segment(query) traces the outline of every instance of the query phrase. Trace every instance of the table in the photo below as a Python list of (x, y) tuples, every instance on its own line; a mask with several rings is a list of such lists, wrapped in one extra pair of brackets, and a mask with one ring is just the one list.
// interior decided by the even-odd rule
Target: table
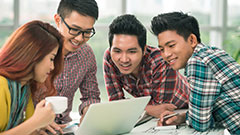
[(124, 134), (125, 135), (230, 135), (230, 133), (225, 129), (217, 129), (217, 128), (209, 130), (205, 132), (199, 132), (188, 126), (186, 124), (182, 125), (179, 126), (178, 129), (163, 129), (165, 130), (155, 129), (155, 128), (157, 124), (157, 120), (159, 119), (153, 119), (149, 121), (148, 122), (143, 124), (139, 126), (134, 128), (130, 133)]
[[(169, 129), (164, 130), (160, 130), (153, 128), (157, 126), (157, 119), (154, 118), (147, 122), (134, 128), (130, 133), (124, 134), (125, 135), (230, 135), (230, 133), (225, 129), (217, 129), (217, 128), (209, 130), (205, 132), (199, 132), (191, 128), (186, 125), (181, 125), (177, 128), (179, 129), (173, 129), (167, 130)], [(73, 120), (73, 122), (79, 122), (80, 117), (78, 113), (78, 112), (72, 112), (71, 111), (70, 116)]]

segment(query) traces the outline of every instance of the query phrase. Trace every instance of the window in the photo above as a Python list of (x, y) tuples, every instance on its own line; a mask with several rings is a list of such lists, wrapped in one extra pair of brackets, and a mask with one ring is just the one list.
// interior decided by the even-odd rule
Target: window
[[(203, 42), (208, 45), (218, 45), (228, 52), (230, 55), (234, 55), (237, 50), (240, 50), (240, 19), (240, 1), (234, 0), (202, 0), (198, 1), (188, 0), (181, 1), (177, 0), (148, 0), (148, 3), (144, 0), (96, 0), (99, 7), (99, 18), (95, 25), (96, 33), (88, 42), (91, 46), (96, 56), (98, 70), (97, 75), (102, 101), (107, 100), (107, 95), (103, 75), (102, 63), (104, 51), (108, 48), (108, 26), (116, 16), (126, 13), (135, 14), (140, 21), (145, 25), (148, 30), (147, 37), (147, 45), (157, 46), (157, 39), (150, 31), (150, 22), (153, 16), (162, 13), (174, 11), (181, 11), (186, 12), (194, 16), (198, 19), (200, 26), (201, 38)], [(22, 24), (34, 19), (43, 20), (52, 24), (54, 24), (53, 17), (57, 10), (59, 0), (0, 0), (0, 11), (2, 11), (0, 15), (0, 47), (12, 32), (14, 30)], [(77, 111), (80, 93), (77, 92), (74, 100), (73, 111)]]
[(1, 0), (0, 5), (0, 10), (2, 11), (0, 15), (0, 26), (13, 25), (14, 21), (14, 14), (13, 5), (14, 7), (13, 3), (13, 0)]

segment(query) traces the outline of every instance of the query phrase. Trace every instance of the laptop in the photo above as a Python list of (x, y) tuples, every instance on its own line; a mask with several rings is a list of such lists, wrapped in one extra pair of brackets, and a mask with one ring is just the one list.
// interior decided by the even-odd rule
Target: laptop
[(131, 131), (133, 129), (139, 118), (143, 112), (151, 97), (149, 96), (144, 96), (146, 97), (141, 97), (129, 99), (125, 99), (119, 100), (103, 103), (91, 104), (79, 128), (75, 131), (75, 135), (115, 135), (127, 133)]

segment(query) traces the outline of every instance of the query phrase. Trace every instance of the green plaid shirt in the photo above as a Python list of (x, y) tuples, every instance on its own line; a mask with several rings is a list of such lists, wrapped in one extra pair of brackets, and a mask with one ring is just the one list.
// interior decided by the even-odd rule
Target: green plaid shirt
[(233, 134), (240, 134), (240, 65), (236, 63), (234, 59), (231, 57), (224, 51), (217, 48), (213, 47), (206, 46), (202, 44), (198, 44), (195, 49), (193, 54), (189, 60), (185, 69), (185, 74), (192, 90), (191, 89), (189, 100), (189, 110), (187, 114), (187, 118), (189, 122), (190, 126), (199, 131), (204, 131), (215, 126), (223, 126), (229, 130)]

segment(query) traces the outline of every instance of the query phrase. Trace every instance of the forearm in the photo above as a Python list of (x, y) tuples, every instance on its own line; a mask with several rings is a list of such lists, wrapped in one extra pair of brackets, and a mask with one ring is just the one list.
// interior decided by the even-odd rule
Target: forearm
[[(188, 66), (187, 74), (187, 78), (190, 85), (191, 90), (189, 98), (189, 104), (188, 119), (189, 123), (195, 130), (200, 131), (205, 131), (210, 128), (214, 126), (214, 120), (212, 115), (214, 107), (214, 104), (220, 92), (221, 84), (219, 84), (218, 80), (215, 79), (215, 75), (213, 74), (211, 69), (205, 65), (206, 64), (201, 61), (197, 59), (195, 61), (193, 60), (192, 64)], [(201, 67), (200, 69), (198, 68)]]
[[(215, 96), (216, 98), (215, 92), (210, 93), (210, 91), (209, 89), (205, 89), (199, 88), (195, 86), (195, 87), (190, 94), (189, 103), (188, 119), (189, 123), (195, 130), (200, 131), (205, 131), (210, 128), (214, 125), (214, 121), (213, 119), (212, 112), (213, 106), (212, 106), (215, 101)], [(204, 84), (203, 82), (202, 84)]]
[[(96, 78), (95, 78), (95, 74), (88, 74), (86, 77), (85, 81), (81, 83), (83, 84), (79, 86), (79, 89), (82, 96), (80, 99), (82, 104), (79, 107), (79, 112), (81, 116), (82, 114), (82, 112), (85, 107), (91, 105), (89, 104), (98, 103), (100, 102), (100, 90), (99, 90)], [(90, 77), (91, 75), (94, 76), (94, 77)]]
[(153, 105), (147, 105), (145, 109), (145, 110), (149, 116), (150, 115), (155, 117), (159, 117), (155, 114), (154, 107)]
[(175, 111), (173, 110), (177, 109), (175, 105), (171, 104), (162, 104), (158, 105), (147, 105), (145, 109), (148, 115), (150, 115), (154, 117), (159, 118), (161, 114), (165, 111)]
[(188, 118), (189, 123), (195, 130), (200, 131), (205, 131), (210, 128), (214, 125), (213, 117), (210, 115), (212, 115), (210, 110), (203, 110), (203, 109), (202, 107), (200, 111), (198, 108), (196, 112), (196, 109), (189, 109)]
[(7, 131), (0, 133), (0, 135), (28, 135), (34, 133), (35, 130), (39, 128), (40, 128), (36, 121), (32, 118), (31, 118), (27, 120), (21, 124)]
[[(125, 98), (124, 97), (124, 93), (122, 89), (121, 82), (116, 79), (118, 77), (112, 77), (109, 75), (107, 76), (106, 74), (105, 79), (106, 84), (106, 88), (108, 95), (109, 101), (117, 100)], [(116, 83), (113, 83), (114, 82)]]

